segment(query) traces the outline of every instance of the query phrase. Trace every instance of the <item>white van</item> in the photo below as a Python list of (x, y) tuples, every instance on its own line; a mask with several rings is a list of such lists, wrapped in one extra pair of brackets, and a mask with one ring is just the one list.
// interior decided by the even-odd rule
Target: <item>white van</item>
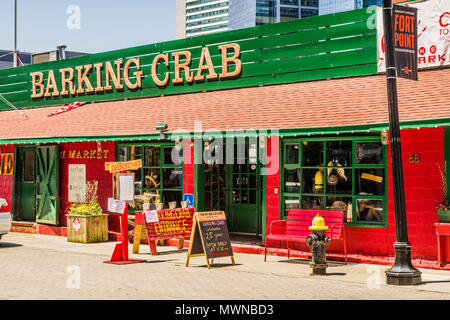
[(0, 239), (1, 239), (3, 235), (9, 233), (9, 232), (11, 225), (11, 215), (10, 210), (8, 204), (6, 200), (0, 198)]

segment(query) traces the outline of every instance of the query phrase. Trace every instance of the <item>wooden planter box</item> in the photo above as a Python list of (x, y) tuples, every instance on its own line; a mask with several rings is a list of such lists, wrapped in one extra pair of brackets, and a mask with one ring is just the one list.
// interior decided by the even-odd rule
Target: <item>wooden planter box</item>
[(104, 242), (108, 241), (108, 217), (107, 213), (102, 215), (83, 216), (79, 215), (67, 215), (67, 241), (70, 242), (87, 243)]
[(450, 210), (444, 211), (446, 210), (437, 210), (438, 212), (438, 218), (439, 222), (445, 222), (443, 223), (450, 222)]

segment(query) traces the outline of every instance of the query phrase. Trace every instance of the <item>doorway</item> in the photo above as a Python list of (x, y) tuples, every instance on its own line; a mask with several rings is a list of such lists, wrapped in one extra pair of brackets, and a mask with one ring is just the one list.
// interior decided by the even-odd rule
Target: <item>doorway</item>
[(18, 147), (17, 151), (15, 175), (14, 179), (15, 183), (14, 192), (14, 203), (13, 216), (15, 221), (25, 221), (36, 222), (54, 225), (59, 224), (59, 149), (57, 145), (51, 145), (49, 146), (36, 146)]
[(16, 156), (17, 170), (15, 170), (17, 186), (16, 192), (17, 196), (14, 197), (17, 204), (15, 216), (15, 220), (24, 221), (36, 221), (36, 210), (35, 206), (36, 192), (35, 168), (36, 158), (36, 151), (34, 147), (21, 147), (18, 151), (18, 158)]
[[(258, 145), (257, 141), (250, 141), (248, 138), (242, 139), (235, 139), (232, 147), (227, 147), (224, 140), (222, 145), (203, 144), (203, 150), (202, 154), (209, 153), (209, 159), (204, 159), (202, 164), (196, 166), (197, 176), (197, 210), (202, 211), (215, 211), (213, 210), (225, 211), (230, 232), (255, 235), (260, 235), (262, 231), (261, 206), (260, 169), (260, 164), (258, 161)], [(229, 138), (226, 142), (230, 143)]]

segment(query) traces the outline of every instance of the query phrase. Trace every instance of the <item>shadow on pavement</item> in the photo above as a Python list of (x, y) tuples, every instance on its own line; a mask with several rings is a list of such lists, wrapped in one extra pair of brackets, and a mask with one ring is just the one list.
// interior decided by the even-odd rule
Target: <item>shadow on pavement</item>
[[(309, 265), (311, 261), (312, 260), (302, 259), (290, 259), (288, 260), (280, 260), (277, 262), (285, 263), (296, 264)], [(340, 267), (345, 266), (345, 263), (343, 261), (342, 263), (336, 262), (331, 262), (327, 261), (328, 265), (328, 267)]]
[(21, 244), (13, 243), (5, 242), (1, 242), (0, 240), (0, 248), (7, 248), (20, 247), (24, 245)]
[(188, 250), (186, 247), (185, 249), (181, 249), (168, 251), (160, 251), (158, 252), (158, 256), (160, 255), (164, 255), (180, 253), (188, 252)]
[(422, 281), (420, 284), (419, 282), (420, 286), (422, 284), (428, 284), (443, 283), (450, 283), (450, 280), (432, 280), (428, 281)]

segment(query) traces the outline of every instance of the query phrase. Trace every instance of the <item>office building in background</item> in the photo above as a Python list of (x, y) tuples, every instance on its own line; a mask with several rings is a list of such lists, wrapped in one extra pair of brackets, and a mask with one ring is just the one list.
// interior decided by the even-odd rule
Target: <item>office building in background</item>
[(245, 28), (264, 24), (280, 22), (317, 15), (319, 14), (319, 0), (177, 0), (176, 13), (176, 30), (177, 38), (209, 34), (216, 32)]
[(319, 11), (319, 15), (329, 14), (334, 13), (353, 10), (371, 6), (374, 5), (382, 5), (382, 0), (320, 0)]

